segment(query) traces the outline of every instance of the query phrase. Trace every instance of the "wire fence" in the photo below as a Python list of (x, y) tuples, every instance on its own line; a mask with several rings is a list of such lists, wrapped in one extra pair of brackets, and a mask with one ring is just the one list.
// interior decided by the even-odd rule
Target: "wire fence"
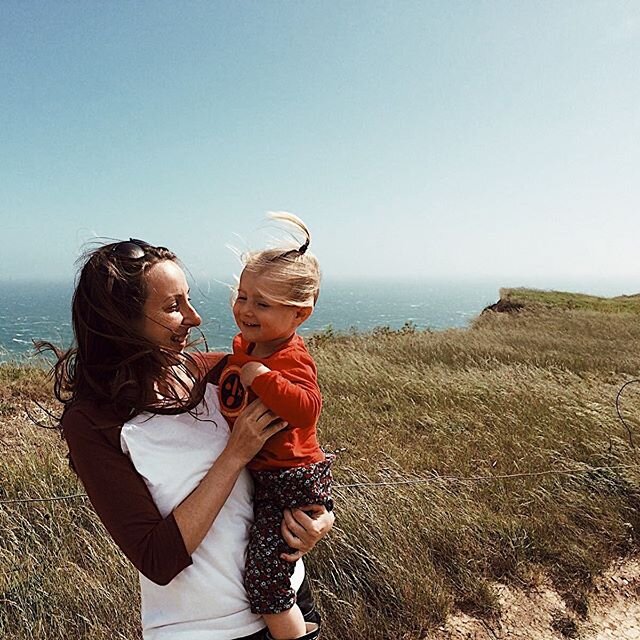
[[(616, 471), (630, 469), (640, 469), (640, 464), (622, 464), (609, 466), (589, 466), (571, 469), (550, 469), (532, 472), (523, 472), (507, 474), (468, 476), (443, 476), (433, 472), (431, 476), (426, 478), (401, 478), (396, 480), (347, 483), (334, 483), (332, 489), (337, 491), (367, 487), (387, 487), (441, 482), (452, 483), (467, 483), (500, 481), (535, 477), (559, 475), (570, 476), (606, 471)], [(44, 497), (23, 498), (0, 500), (0, 505), (38, 503), (62, 501), (89, 497), (85, 493), (75, 493), (77, 494), (60, 495)]]

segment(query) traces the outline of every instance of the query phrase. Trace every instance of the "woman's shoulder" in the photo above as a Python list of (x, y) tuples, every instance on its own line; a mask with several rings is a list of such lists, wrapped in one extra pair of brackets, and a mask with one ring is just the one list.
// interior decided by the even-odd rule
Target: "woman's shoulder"
[(191, 356), (203, 375), (205, 375), (218, 364), (228, 354), (221, 352), (196, 352), (188, 355)]
[(226, 365), (230, 354), (221, 352), (198, 352), (194, 354), (190, 354), (196, 364), (198, 369), (199, 377), (204, 378), (207, 383), (218, 384), (219, 376)]
[(66, 407), (61, 419), (62, 433), (69, 450), (68, 456), (70, 467), (82, 478), (88, 477), (92, 470), (92, 465), (101, 464), (114, 457), (120, 457), (122, 453), (120, 445), (120, 434), (123, 421), (118, 417), (113, 409), (89, 400), (77, 400)]
[(92, 429), (102, 429), (117, 428), (122, 426), (123, 421), (117, 414), (113, 408), (108, 405), (103, 405), (91, 400), (77, 400), (66, 407), (61, 418), (61, 424), (63, 432), (67, 432), (71, 430), (91, 428)]

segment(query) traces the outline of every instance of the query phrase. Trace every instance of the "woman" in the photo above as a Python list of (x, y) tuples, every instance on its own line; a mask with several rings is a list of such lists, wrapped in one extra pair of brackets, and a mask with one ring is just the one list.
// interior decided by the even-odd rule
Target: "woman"
[[(73, 297), (72, 316), (76, 347), (59, 356), (55, 369), (55, 394), (65, 405), (61, 426), (69, 448), (71, 464), (81, 479), (97, 513), (116, 543), (140, 572), (144, 640), (223, 640), (263, 638), (261, 618), (250, 613), (242, 582), (244, 558), (252, 516), (251, 485), (245, 467), (270, 436), (287, 426), (257, 400), (238, 418), (231, 433), (219, 410), (215, 388), (206, 380), (221, 354), (186, 355), (190, 329), (200, 324), (200, 317), (190, 302), (188, 284), (173, 252), (134, 239), (103, 246), (87, 254)], [(332, 528), (333, 514), (313, 504), (304, 510), (284, 513), (282, 536), (297, 551), (286, 558), (294, 563)], [(318, 637), (317, 623), (301, 563), (297, 563), (292, 582), (298, 593), (298, 602), (309, 620), (307, 638)]]

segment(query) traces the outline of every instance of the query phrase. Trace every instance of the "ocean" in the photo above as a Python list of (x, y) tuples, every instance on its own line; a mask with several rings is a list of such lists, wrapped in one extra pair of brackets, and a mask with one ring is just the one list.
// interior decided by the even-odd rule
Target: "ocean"
[[(506, 284), (495, 281), (437, 281), (343, 280), (327, 279), (323, 283), (316, 311), (300, 330), (303, 336), (330, 328), (336, 331), (366, 331), (378, 326), (400, 327), (408, 321), (420, 329), (429, 328), (435, 330), (464, 327), (488, 305), (498, 301), (500, 287)], [(72, 338), (70, 323), (70, 304), (73, 283), (61, 283), (0, 281), (0, 362), (27, 359), (33, 350), (33, 340), (47, 340), (63, 347), (69, 346)], [(203, 318), (202, 329), (210, 349), (228, 349), (236, 330), (230, 308), (230, 289), (218, 281), (192, 286), (192, 302)], [(629, 283), (610, 281), (586, 286), (578, 282), (551, 283), (548, 287), (606, 295), (632, 293)]]

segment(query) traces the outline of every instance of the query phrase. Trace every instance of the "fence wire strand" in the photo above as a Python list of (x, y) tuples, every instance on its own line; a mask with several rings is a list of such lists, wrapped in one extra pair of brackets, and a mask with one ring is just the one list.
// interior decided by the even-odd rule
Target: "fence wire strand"
[[(533, 472), (524, 472), (508, 474), (477, 476), (442, 476), (436, 473), (427, 478), (404, 478), (396, 480), (349, 483), (345, 484), (335, 483), (331, 486), (334, 490), (351, 489), (362, 487), (383, 487), (421, 484), (439, 482), (463, 483), (486, 482), (554, 475), (577, 475), (602, 471), (611, 471), (627, 469), (640, 469), (640, 464), (621, 465), (590, 467), (585, 467), (573, 469), (551, 469)], [(50, 502), (89, 497), (85, 493), (72, 494), (37, 498), (31, 498), (0, 500), (0, 505)]]

